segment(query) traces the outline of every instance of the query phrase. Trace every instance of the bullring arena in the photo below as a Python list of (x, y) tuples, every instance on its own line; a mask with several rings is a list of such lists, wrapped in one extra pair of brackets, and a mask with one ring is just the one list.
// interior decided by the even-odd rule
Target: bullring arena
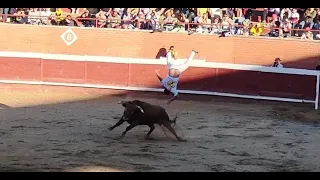
[[(129, 30), (125, 31), (119, 30), (32, 26), (26, 25), (1, 24), (0, 27), (7, 37), (0, 39), (0, 73), (1, 81), (0, 171), (220, 171), (320, 171), (320, 140), (319, 111), (315, 109), (318, 96), (319, 75), (313, 70), (319, 61), (319, 43), (289, 40), (236, 37), (219, 38), (212, 36), (165, 33), (153, 33)], [(144, 140), (144, 136), (149, 129), (143, 126), (134, 128), (122, 139), (117, 139), (128, 124), (123, 125), (109, 132), (107, 128), (116, 123), (123, 112), (123, 107), (116, 103), (120, 100), (132, 100), (138, 99), (165, 107), (172, 118), (177, 112), (179, 117), (175, 130), (188, 142), (179, 142), (166, 130), (158, 126), (152, 134), (153, 140)], [(163, 77), (166, 72), (165, 60), (160, 58), (170, 45), (175, 45), (181, 59), (185, 58), (195, 46), (199, 52), (192, 65), (182, 76), (179, 86), (181, 97), (169, 105), (164, 104), (168, 97), (158, 92), (159, 84), (154, 74), (154, 69), (159, 69)], [(273, 69), (269, 67), (275, 57), (280, 57), (285, 67), (282, 71)], [(69, 36), (69, 46), (63, 41), (65, 36)], [(304, 51), (298, 51), (297, 47), (308, 46)], [(234, 98), (241, 95), (248, 98)]]

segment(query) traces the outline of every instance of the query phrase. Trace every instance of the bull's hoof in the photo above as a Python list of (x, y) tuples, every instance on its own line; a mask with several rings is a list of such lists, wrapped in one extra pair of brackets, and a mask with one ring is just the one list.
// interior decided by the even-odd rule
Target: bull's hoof
[(115, 139), (120, 140), (122, 139), (126, 136), (123, 135), (120, 136)]
[(155, 140), (155, 139), (149, 136), (147, 136), (143, 139), (148, 140)]
[(187, 140), (179, 138), (178, 141), (181, 142), (187, 142)]
[(111, 131), (114, 129), (111, 127), (109, 127), (108, 130)]

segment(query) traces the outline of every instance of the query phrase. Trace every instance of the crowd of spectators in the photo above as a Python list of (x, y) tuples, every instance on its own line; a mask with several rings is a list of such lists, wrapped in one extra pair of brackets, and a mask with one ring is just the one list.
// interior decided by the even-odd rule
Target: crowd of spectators
[(261, 36), (280, 37), (278, 38), (298, 37), (302, 39), (320, 39), (320, 32), (315, 30), (320, 30), (320, 8), (84, 8), (83, 12), (79, 14), (79, 8), (70, 8), (70, 13), (66, 14), (61, 8), (0, 8), (0, 14), (3, 14), (2, 18), (2, 22), (7, 22), (25, 24), (52, 25), (73, 26), (89, 27), (108, 28), (136, 29), (158, 31), (188, 32), (190, 34), (196, 33), (217, 34), (225, 36), (230, 35)]

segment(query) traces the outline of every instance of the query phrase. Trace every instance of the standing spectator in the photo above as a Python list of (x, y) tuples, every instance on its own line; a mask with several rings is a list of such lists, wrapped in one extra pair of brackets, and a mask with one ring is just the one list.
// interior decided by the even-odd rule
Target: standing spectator
[(235, 16), (238, 18), (243, 17), (243, 13), (241, 12), (243, 12), (242, 8), (235, 8), (235, 14), (236, 12)]
[(226, 11), (227, 16), (231, 19), (234, 19), (235, 15), (234, 10), (234, 8), (227, 8)]
[(208, 8), (208, 13), (209, 17), (212, 21), (213, 23), (214, 19), (219, 18), (220, 19), (221, 18), (220, 15), (220, 8)]
[(198, 17), (203, 16), (206, 12), (207, 14), (208, 8), (197, 8), (197, 15)]
[(85, 8), (89, 11), (90, 17), (93, 15), (97, 14), (98, 13), (100, 8)]
[(280, 13), (280, 8), (264, 8), (263, 15), (263, 21), (266, 22), (266, 20), (268, 17), (272, 17), (274, 13), (275, 14), (277, 15), (277, 18)]
[(79, 13), (79, 9), (81, 8), (68, 8), (71, 9), (71, 13), (74, 14), (78, 14)]
[(303, 20), (299, 23), (299, 28), (304, 29), (306, 25), (307, 26), (310, 27), (312, 30), (314, 23), (313, 21), (316, 16), (317, 13), (316, 12), (314, 9), (315, 8), (308, 8), (305, 12), (303, 16)]
[(280, 13), (280, 20), (282, 21), (287, 18), (290, 19), (292, 15), (292, 10), (291, 12), (290, 8), (283, 8)]

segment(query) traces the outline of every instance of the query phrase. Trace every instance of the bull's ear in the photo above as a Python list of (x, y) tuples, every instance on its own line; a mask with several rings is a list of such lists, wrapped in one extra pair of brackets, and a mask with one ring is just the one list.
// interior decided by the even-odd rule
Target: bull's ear
[(126, 105), (127, 101), (119, 101), (118, 104), (120, 104), (125, 107), (126, 107)]
[(136, 105), (137, 108), (143, 113), (144, 113), (144, 110), (138, 105)]

